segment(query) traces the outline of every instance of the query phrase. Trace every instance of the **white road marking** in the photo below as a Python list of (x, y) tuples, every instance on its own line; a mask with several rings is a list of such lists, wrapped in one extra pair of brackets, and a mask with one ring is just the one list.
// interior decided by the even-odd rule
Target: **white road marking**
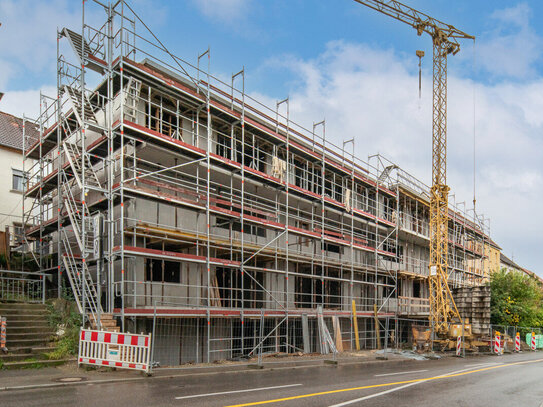
[(463, 366), (468, 367), (480, 367), (484, 366), (499, 365), (503, 364), (505, 363), (495, 362), (490, 362), (486, 363), (470, 364), (468, 364)]
[(408, 371), (391, 373), (374, 375), (376, 377), (380, 377), (397, 375), (413, 373), (425, 372), (429, 370), (426, 369), (424, 370), (420, 370)]
[[(397, 387), (377, 393), (344, 402), (335, 404), (328, 407), (341, 407), (345, 406), (373, 398), (391, 393), (397, 391), (401, 390), (408, 387), (427, 382), (427, 380), (424, 380), (416, 382), (410, 383)], [(446, 377), (446, 376), (464, 372), (472, 369), (468, 369), (464, 369), (447, 373), (436, 377)]]
[(175, 397), (176, 400), (184, 399), (213, 396), (220, 395), (236, 393), (251, 392), (256, 391), (269, 390), (273, 389), (293, 387), (297, 386), (301, 386), (303, 384), (288, 384), (290, 385), (273, 386), (269, 387), (255, 388), (249, 389), (237, 390), (222, 392), (210, 393), (194, 395), (186, 396)]
[(422, 382), (413, 382), (415, 383), (411, 383), (391, 389), (370, 395), (356, 399), (337, 404), (330, 406), (331, 407), (340, 407), (366, 400), (380, 396), (400, 390), (420, 383)]

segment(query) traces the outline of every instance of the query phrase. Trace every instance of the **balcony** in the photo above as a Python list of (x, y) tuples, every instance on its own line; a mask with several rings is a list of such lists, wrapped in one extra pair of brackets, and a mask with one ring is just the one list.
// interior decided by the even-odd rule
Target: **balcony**
[(398, 298), (398, 311), (399, 315), (410, 316), (429, 316), (429, 307), (430, 309), (429, 298), (404, 297), (400, 296)]

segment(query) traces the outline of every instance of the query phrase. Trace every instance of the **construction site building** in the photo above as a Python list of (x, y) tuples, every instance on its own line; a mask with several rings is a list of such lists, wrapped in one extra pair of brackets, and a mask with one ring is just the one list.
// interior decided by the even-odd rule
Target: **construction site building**
[[(108, 314), (117, 319), (123, 332), (154, 332), (155, 358), (163, 364), (210, 361), (254, 353), (259, 344), (266, 351), (318, 351), (317, 318), (319, 312), (340, 338), (337, 348), (354, 349), (352, 301), (355, 303), (361, 348), (376, 348), (381, 340), (407, 340), (401, 320), (428, 320), (429, 187), (378, 154), (364, 161), (353, 155), (355, 141), (333, 144), (343, 136), (326, 134), (324, 121), (307, 130), (290, 118), (288, 98), (271, 109), (246, 95), (242, 70), (228, 84), (209, 74), (210, 50), (200, 55), (194, 65), (172, 55), (123, 0), (114, 7), (84, 2), (83, 7), (104, 8), (105, 24), (97, 29), (83, 21), (83, 28), (59, 30), (57, 96), (42, 96), (40, 118), (30, 121), (41, 131), (25, 135), (24, 159), (28, 182), (25, 194), (24, 222), (27, 242), (41, 271), (51, 274), (49, 287), (60, 295), (70, 292), (85, 317), (96, 325)], [(452, 287), (474, 286), (483, 282), (488, 224), (451, 201), (449, 215), (449, 282)]]

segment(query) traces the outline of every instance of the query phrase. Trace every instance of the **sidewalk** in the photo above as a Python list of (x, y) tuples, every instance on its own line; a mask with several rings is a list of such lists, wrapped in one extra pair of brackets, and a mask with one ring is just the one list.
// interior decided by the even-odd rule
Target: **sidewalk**
[(11, 390), (17, 388), (24, 389), (28, 388), (49, 387), (53, 387), (100, 381), (109, 381), (117, 379), (138, 379), (142, 377), (139, 372), (131, 371), (112, 371), (108, 369), (98, 370), (88, 370), (83, 367), (78, 368), (76, 361), (55, 367), (48, 367), (32, 369), (4, 370), (0, 370), (0, 391)]
[[(114, 371), (109, 368), (94, 369), (83, 366), (79, 368), (75, 362), (60, 366), (36, 369), (4, 370), (0, 371), (0, 391), (19, 390), (79, 385), (94, 383), (104, 383), (146, 380), (221, 373), (231, 373), (254, 370), (256, 359), (251, 361), (214, 363), (173, 367), (154, 368), (152, 377), (147, 377), (140, 372), (120, 369)], [(407, 355), (390, 352), (387, 355), (388, 360), (380, 360), (382, 353), (373, 352), (349, 353), (338, 356), (335, 362), (330, 354), (327, 358), (321, 355), (315, 356), (293, 356), (263, 359), (263, 369), (292, 369), (322, 366), (331, 362), (338, 365), (359, 364), (399, 364), (421, 359), (419, 355), (412, 357)]]

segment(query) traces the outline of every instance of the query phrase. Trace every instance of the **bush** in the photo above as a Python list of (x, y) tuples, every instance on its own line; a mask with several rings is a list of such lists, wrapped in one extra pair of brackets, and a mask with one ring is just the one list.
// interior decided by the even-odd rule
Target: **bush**
[(64, 331), (59, 335), (55, 350), (46, 355), (51, 359), (62, 359), (78, 353), (79, 335), (81, 324), (81, 316), (74, 302), (63, 299), (48, 300), (47, 307), (49, 311), (49, 322), (55, 332)]
[(81, 315), (78, 310), (75, 302), (70, 301), (63, 299), (56, 299), (47, 301), (46, 305), (49, 312), (49, 322), (52, 327), (56, 329), (60, 327), (70, 328), (75, 327), (79, 328), (81, 325)]
[(4, 269), (8, 267), (8, 262), (7, 258), (5, 254), (1, 253), (0, 256), (0, 267)]
[(24, 255), (17, 252), (12, 252), (9, 261), (9, 268), (12, 270), (23, 270), (29, 272), (35, 272), (39, 271), (39, 266), (37, 262), (33, 258), (31, 255)]
[(491, 293), (491, 324), (503, 325), (533, 327), (543, 327), (543, 291), (539, 282), (534, 278), (521, 273), (513, 272), (507, 272), (503, 269), (500, 271), (492, 274), (490, 279)]

